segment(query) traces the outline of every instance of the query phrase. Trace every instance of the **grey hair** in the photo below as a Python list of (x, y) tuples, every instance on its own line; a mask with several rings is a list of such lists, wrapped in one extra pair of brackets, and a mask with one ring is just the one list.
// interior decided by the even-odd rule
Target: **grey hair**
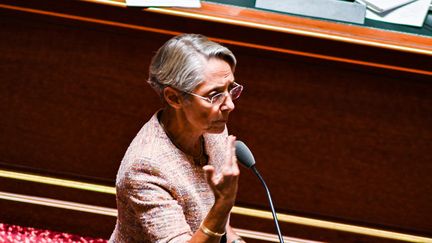
[(218, 58), (227, 62), (230, 66), (233, 73), (236, 65), (236, 59), (232, 52), (227, 48), (210, 40), (205, 36), (198, 34), (183, 34), (174, 37), (167, 41), (156, 53), (152, 59), (149, 69), (149, 77), (148, 82), (159, 95), (162, 99), (162, 92), (165, 87), (169, 86), (182, 91), (191, 92), (195, 89), (197, 85), (204, 81), (204, 69), (208, 60), (212, 58)]

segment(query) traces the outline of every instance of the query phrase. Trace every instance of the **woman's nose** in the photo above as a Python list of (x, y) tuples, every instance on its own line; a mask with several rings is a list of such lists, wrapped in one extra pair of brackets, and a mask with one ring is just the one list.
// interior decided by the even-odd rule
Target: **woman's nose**
[(234, 110), (235, 106), (231, 97), (231, 95), (227, 95), (223, 103), (222, 102), (221, 110), (226, 111), (230, 111)]

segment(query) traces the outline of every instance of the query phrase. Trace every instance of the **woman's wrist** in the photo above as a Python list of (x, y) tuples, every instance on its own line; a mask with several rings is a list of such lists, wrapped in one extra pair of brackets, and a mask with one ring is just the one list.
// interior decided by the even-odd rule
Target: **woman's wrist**
[(212, 211), (214, 211), (217, 216), (222, 217), (228, 217), (234, 205), (234, 202), (230, 199), (222, 198), (218, 198), (214, 200), (216, 201), (215, 202), (212, 207)]
[(212, 230), (211, 230), (204, 225), (203, 222), (201, 222), (200, 229), (203, 233), (210, 237), (220, 237), (224, 235), (225, 233), (226, 232), (218, 233), (220, 232), (216, 232)]

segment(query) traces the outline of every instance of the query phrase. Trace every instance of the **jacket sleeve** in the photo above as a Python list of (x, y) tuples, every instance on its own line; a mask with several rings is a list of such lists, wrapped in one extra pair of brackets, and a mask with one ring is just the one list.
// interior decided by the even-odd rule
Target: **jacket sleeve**
[(123, 211), (130, 214), (125, 217), (133, 217), (137, 227), (142, 228), (135, 230), (141, 234), (140, 238), (150, 242), (186, 242), (191, 238), (192, 234), (191, 228), (186, 221), (183, 210), (171, 192), (169, 183), (164, 179), (160, 170), (153, 165), (151, 166), (144, 162), (138, 163), (139, 168), (132, 168), (127, 174), (118, 189), (119, 198), (128, 209)]

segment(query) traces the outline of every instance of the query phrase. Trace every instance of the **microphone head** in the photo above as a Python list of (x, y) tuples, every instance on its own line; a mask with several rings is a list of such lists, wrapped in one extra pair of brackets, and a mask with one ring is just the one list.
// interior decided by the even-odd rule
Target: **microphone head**
[(244, 166), (248, 168), (250, 168), (255, 165), (255, 160), (249, 148), (241, 141), (237, 140), (235, 143), (236, 152), (236, 156), (239, 162)]

